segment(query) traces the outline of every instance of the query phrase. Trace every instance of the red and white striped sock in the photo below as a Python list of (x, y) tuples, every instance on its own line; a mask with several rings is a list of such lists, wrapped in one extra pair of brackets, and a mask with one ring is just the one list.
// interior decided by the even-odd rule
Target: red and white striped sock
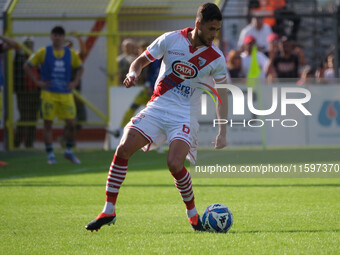
[(194, 199), (194, 195), (192, 187), (191, 176), (190, 174), (184, 166), (183, 169), (179, 172), (175, 174), (172, 174), (174, 178), (175, 182), (175, 184), (180, 193), (182, 197), (182, 199), (186, 206), (186, 210), (188, 218), (190, 218), (196, 215), (197, 214), (197, 210), (195, 206)]
[(106, 202), (104, 208), (102, 212), (106, 214), (113, 214), (115, 211), (115, 206), (120, 187), (123, 182), (125, 178), (128, 166), (128, 160), (126, 159), (121, 158), (116, 155), (114, 155), (109, 172), (106, 187)]

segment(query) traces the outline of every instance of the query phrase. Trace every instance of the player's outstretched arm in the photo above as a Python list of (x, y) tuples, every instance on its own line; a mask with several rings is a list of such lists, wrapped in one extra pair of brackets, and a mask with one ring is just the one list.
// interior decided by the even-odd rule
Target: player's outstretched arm
[[(227, 89), (217, 89), (217, 91), (221, 99), (222, 105), (220, 103), (218, 99), (216, 108), (217, 118), (220, 119), (227, 119), (228, 113), (228, 104)], [(219, 124), (219, 129), (217, 137), (215, 142), (213, 142), (215, 149), (221, 149), (227, 146), (226, 135), (226, 125), (224, 124)]]
[(130, 64), (129, 72), (126, 76), (125, 80), (123, 82), (124, 85), (128, 88), (136, 85), (138, 78), (143, 68), (151, 63), (145, 56), (146, 55), (142, 54), (137, 59), (133, 61), (131, 65)]
[(2, 35), (0, 35), (0, 39), (4, 42), (2, 50), (5, 51), (9, 50), (16, 47), (17, 46), (17, 42), (13, 39), (9, 37)]

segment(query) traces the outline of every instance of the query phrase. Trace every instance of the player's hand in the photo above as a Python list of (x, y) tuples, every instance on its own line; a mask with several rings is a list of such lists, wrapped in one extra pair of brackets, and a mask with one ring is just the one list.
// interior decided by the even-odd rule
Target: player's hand
[(133, 73), (128, 73), (126, 76), (125, 81), (124, 79), (123, 83), (126, 87), (127, 88), (131, 87), (132, 86), (136, 86), (137, 80), (137, 76), (135, 72), (131, 72)]
[(218, 136), (217, 134), (216, 141), (211, 143), (214, 145), (215, 149), (221, 149), (227, 146), (226, 137), (227, 136), (223, 135), (219, 134)]
[(71, 90), (75, 89), (78, 84), (78, 82), (73, 81), (69, 83), (68, 84), (67, 89), (70, 90)]
[(38, 79), (35, 83), (37, 87), (44, 89), (48, 88), (50, 85), (50, 83), (45, 81), (39, 80)]

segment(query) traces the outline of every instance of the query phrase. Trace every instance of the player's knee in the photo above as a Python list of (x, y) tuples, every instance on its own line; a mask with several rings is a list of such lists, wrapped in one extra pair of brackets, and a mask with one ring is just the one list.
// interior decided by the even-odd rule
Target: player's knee
[(49, 121), (50, 122), (45, 122), (44, 125), (44, 129), (47, 130), (52, 130), (53, 123)]
[(183, 162), (177, 158), (173, 157), (168, 157), (167, 162), (168, 167), (171, 173), (175, 174), (179, 172), (183, 167)]
[(74, 129), (76, 125), (76, 121), (72, 119), (73, 120), (70, 120), (66, 121), (66, 126), (71, 129)]
[(67, 131), (72, 132), (75, 130), (75, 126), (73, 125), (67, 125), (66, 128)]
[(124, 144), (120, 144), (117, 148), (116, 151), (116, 155), (122, 158), (128, 159), (131, 155), (131, 150), (128, 145), (127, 145), (123, 143)]

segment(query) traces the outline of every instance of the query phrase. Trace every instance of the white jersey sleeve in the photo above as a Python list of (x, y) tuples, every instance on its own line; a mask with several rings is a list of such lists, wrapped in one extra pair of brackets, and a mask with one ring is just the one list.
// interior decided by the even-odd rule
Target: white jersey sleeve
[(211, 73), (212, 78), (214, 79), (215, 83), (223, 83), (228, 82), (226, 83), (231, 83), (229, 72), (228, 72), (225, 58), (219, 48), (214, 45), (213, 46), (214, 50), (219, 53), (220, 57), (214, 62), (214, 67)]
[(226, 64), (225, 59), (226, 58), (222, 57), (218, 60), (218, 63), (215, 68), (212, 72), (212, 75), (215, 81), (215, 83), (221, 83), (226, 82), (230, 83), (231, 82), (229, 74), (227, 68)]
[(169, 33), (166, 33), (160, 36), (148, 46), (144, 53), (148, 60), (152, 62), (156, 60), (156, 59), (160, 59), (164, 56), (166, 49), (166, 39), (165, 41), (166, 35)]

